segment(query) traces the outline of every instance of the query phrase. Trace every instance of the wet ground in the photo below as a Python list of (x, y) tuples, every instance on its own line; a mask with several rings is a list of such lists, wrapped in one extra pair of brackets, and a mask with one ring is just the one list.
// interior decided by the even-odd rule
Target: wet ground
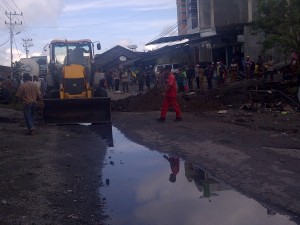
[[(297, 114), (279, 115), (259, 114), (229, 111), (225, 115), (214, 112), (198, 115), (184, 113), (184, 120), (180, 123), (173, 123), (174, 113), (169, 113), (166, 123), (162, 124), (155, 121), (159, 111), (136, 113), (113, 113), (113, 127), (107, 125), (104, 130), (99, 126), (51, 126), (37, 127), (36, 136), (26, 136), (22, 112), (1, 109), (0, 114), (0, 225), (34, 225), (70, 225), (137, 224), (141, 225), (196, 224), (212, 225), (221, 224), (238, 224), (247, 225), (276, 224), (281, 225), (292, 224), (287, 215), (299, 224), (300, 206), (299, 178), (300, 170), (300, 153), (299, 118)], [(170, 182), (171, 167), (176, 175), (176, 182)], [(156, 150), (163, 151), (172, 163)], [(106, 221), (105, 213), (111, 219)], [(134, 143), (123, 136), (127, 135)], [(224, 184), (221, 180), (231, 185)]]
[(103, 187), (99, 190), (104, 201), (106, 209), (105, 212), (110, 218), (107, 224), (116, 225), (152, 225), (156, 224), (171, 225), (191, 225), (206, 224), (251, 225), (255, 224), (274, 225), (291, 225), (296, 223), (290, 221), (288, 217), (280, 214), (250, 198), (236, 191), (228, 185), (212, 176), (198, 165), (182, 160), (176, 155), (165, 155), (135, 143), (126, 138), (117, 128), (112, 127), (113, 147), (108, 147), (102, 174)]

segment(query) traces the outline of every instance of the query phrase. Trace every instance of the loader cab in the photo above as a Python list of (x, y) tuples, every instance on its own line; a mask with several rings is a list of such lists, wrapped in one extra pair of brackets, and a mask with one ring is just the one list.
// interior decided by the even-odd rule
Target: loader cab
[(93, 58), (93, 43), (89, 40), (85, 40), (81, 41), (52, 41), (50, 45), (50, 53), (51, 63), (54, 63), (58, 65), (56, 66), (61, 66), (73, 64), (77, 64), (81, 65), (85, 67), (91, 67), (91, 63)]
[[(48, 80), (52, 80), (48, 83), (54, 87), (54, 89), (59, 89), (59, 85), (61, 82), (61, 77), (63, 68), (72, 64), (84, 66), (87, 77), (92, 77), (93, 70), (94, 54), (94, 45), (92, 41), (88, 39), (83, 39), (81, 40), (54, 40), (49, 44), (50, 54), (50, 63), (49, 68), (50, 72), (50, 76)], [(96, 45), (98, 50), (100, 44), (100, 43)]]

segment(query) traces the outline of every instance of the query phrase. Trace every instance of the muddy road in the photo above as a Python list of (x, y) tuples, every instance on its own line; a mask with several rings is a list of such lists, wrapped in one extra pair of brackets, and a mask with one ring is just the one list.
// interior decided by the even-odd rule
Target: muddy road
[[(243, 111), (230, 110), (225, 114), (220, 114), (216, 112), (209, 112), (198, 114), (184, 113), (184, 121), (177, 123), (173, 122), (174, 113), (170, 112), (165, 123), (159, 123), (154, 119), (158, 117), (159, 112), (128, 113), (113, 112), (113, 126), (120, 130), (127, 137), (137, 143), (167, 154), (177, 154), (181, 159), (200, 166), (211, 175), (225, 182), (243, 194), (252, 198), (276, 212), (281, 214), (290, 216), (295, 223), (299, 225), (300, 207), (300, 130), (299, 114), (292, 112), (286, 115), (270, 113), (251, 113)], [(102, 170), (108, 146), (112, 145), (112, 130), (111, 126), (106, 127), (88, 126), (39, 127), (35, 136), (26, 136), (24, 122), (20, 112), (0, 109), (1, 158), (0, 169), (0, 220), (2, 225), (23, 224), (71, 224), (108, 224), (105, 208), (105, 199), (98, 190), (103, 184)]]

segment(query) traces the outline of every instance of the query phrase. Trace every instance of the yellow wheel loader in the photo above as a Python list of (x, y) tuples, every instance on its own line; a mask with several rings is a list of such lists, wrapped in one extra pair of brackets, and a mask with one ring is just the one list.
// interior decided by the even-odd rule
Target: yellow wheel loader
[[(54, 40), (49, 44), (50, 56), (50, 60), (49, 67), (46, 79), (47, 83), (47, 90), (44, 99), (44, 108), (43, 113), (44, 123), (49, 124), (67, 124), (90, 123), (107, 123), (111, 122), (111, 102), (109, 97), (93, 97), (93, 75), (95, 70), (94, 65), (94, 43), (90, 40), (85, 39), (81, 40)], [(100, 43), (97, 44), (97, 49), (100, 50)]]

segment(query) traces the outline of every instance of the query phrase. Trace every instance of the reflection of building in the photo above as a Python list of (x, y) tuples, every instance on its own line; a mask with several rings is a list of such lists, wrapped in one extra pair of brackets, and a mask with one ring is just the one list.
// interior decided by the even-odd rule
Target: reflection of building
[(223, 183), (217, 181), (200, 168), (196, 166), (195, 166), (191, 163), (187, 162), (186, 161), (184, 165), (185, 167), (185, 174), (189, 182), (193, 182), (200, 192), (203, 192), (203, 195), (199, 198), (208, 198), (219, 195), (215, 192), (230, 190), (232, 189), (227, 185)]

